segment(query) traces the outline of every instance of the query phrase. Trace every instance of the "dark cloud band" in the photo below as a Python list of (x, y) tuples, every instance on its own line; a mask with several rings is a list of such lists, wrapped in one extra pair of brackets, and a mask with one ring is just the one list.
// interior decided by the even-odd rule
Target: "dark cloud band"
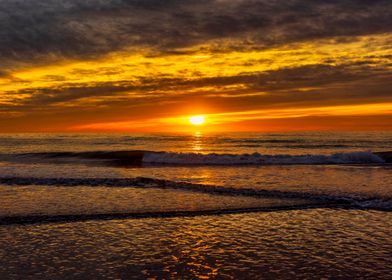
[(256, 48), (260, 48), (292, 42), (329, 37), (338, 37), (369, 34), (388, 32), (392, 31), (392, 2), (388, 0), (294, 0), (290, 1), (274, 0), (217, 0), (213, 1), (201, 0), (165, 0), (44, 0), (38, 1), (0, 0), (0, 60), (3, 68), (10, 67), (15, 63), (43, 62), (49, 59), (68, 58), (87, 58), (125, 48), (149, 48), (164, 52), (173, 52), (180, 48), (205, 42), (209, 40), (227, 38), (243, 41), (234, 47), (240, 48), (250, 44)]

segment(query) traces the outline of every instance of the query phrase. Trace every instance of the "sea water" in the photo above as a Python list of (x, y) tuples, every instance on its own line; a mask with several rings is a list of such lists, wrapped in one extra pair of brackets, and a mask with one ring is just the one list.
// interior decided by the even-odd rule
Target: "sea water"
[[(322, 278), (388, 278), (391, 272), (392, 235), (392, 167), (376, 154), (392, 149), (392, 132), (329, 133), (325, 132), (299, 133), (241, 133), (209, 134), (197, 132), (189, 134), (0, 134), (0, 271), (1, 279), (75, 279), (98, 278), (112, 279), (169, 278), (189, 279)], [(134, 155), (132, 151), (139, 151), (137, 161), (124, 160)]]

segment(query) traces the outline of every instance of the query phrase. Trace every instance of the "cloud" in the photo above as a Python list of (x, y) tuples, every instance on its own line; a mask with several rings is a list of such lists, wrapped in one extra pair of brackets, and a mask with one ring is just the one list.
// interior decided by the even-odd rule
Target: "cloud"
[(15, 123), (38, 123), (54, 118), (53, 123), (76, 124), (83, 118), (88, 123), (114, 122), (118, 120), (141, 119), (147, 115), (153, 119), (178, 114), (192, 107), (206, 108), (207, 113), (274, 110), (331, 106), (345, 106), (392, 102), (391, 92), (392, 1), (388, 0), (189, 0), (51, 0), (32, 1), (0, 0), (0, 112), (2, 125), (10, 127), (9, 120), (15, 119)]
[(1, 70), (0, 71), (0, 77), (3, 77), (8, 76), (8, 72)]
[(114, 108), (136, 106), (148, 106), (170, 102), (180, 103), (189, 102), (193, 99), (204, 100), (209, 103), (232, 108), (239, 107), (246, 109), (253, 107), (265, 108), (276, 106), (294, 106), (298, 104), (346, 103), (359, 103), (366, 102), (371, 98), (372, 102), (392, 101), (390, 91), (392, 84), (390, 77), (390, 72), (387, 68), (371, 66), (365, 63), (353, 63), (335, 66), (323, 64), (317, 64), (260, 72), (256, 72), (220, 77), (202, 77), (190, 79), (185, 78), (160, 76), (142, 77), (135, 81), (119, 80), (112, 82), (69, 83), (65, 82), (57, 86), (34, 88), (27, 88), (7, 93), (8, 96), (17, 96), (8, 110), (26, 110), (26, 107), (39, 110), (47, 106), (56, 107), (58, 111), (65, 110), (70, 106), (88, 107), (95, 105), (100, 105)]
[(262, 48), (307, 40), (326, 38), (334, 38), (338, 40), (349, 40), (348, 36), (392, 32), (392, 2), (388, 0), (294, 0), (290, 1), (268, 0), (189, 0), (185, 1), (175, 0), (61, 0), (22, 1), (1, 0), (0, 19), (0, 66), (10, 68), (30, 63), (44, 63), (49, 60), (66, 58), (81, 59), (91, 58), (121, 49), (135, 49), (145, 48), (164, 53), (180, 53), (182, 48), (204, 43), (213, 40), (226, 39), (230, 40), (237, 39), (236, 43), (228, 46), (232, 48)]

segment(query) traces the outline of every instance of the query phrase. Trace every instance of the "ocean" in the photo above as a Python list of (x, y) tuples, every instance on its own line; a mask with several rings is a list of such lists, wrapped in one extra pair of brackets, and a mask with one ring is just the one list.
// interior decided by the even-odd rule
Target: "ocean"
[(392, 132), (223, 133), (219, 134), (197, 132), (190, 134), (0, 134), (0, 279), (304, 279), (389, 279), (392, 272), (392, 169), (390, 153), (392, 149)]

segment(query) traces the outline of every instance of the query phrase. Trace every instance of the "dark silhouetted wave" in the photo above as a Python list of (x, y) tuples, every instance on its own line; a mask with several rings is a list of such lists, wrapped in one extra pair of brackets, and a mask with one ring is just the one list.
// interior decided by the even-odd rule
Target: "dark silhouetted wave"
[(159, 152), (149, 151), (94, 151), (90, 152), (57, 152), (35, 153), (11, 154), (4, 154), (0, 155), (0, 160), (5, 161), (29, 163), (45, 162), (58, 163), (71, 163), (78, 162), (87, 163), (106, 164), (123, 166), (162, 165), (177, 165), (182, 166), (199, 165), (233, 165), (292, 165), (299, 164), (303, 165), (322, 164), (379, 164), (392, 163), (392, 152), (360, 152), (338, 153), (330, 155), (315, 154), (301, 155), (265, 155), (257, 153), (249, 154), (218, 154), (214, 153), (208, 154), (192, 153)]

